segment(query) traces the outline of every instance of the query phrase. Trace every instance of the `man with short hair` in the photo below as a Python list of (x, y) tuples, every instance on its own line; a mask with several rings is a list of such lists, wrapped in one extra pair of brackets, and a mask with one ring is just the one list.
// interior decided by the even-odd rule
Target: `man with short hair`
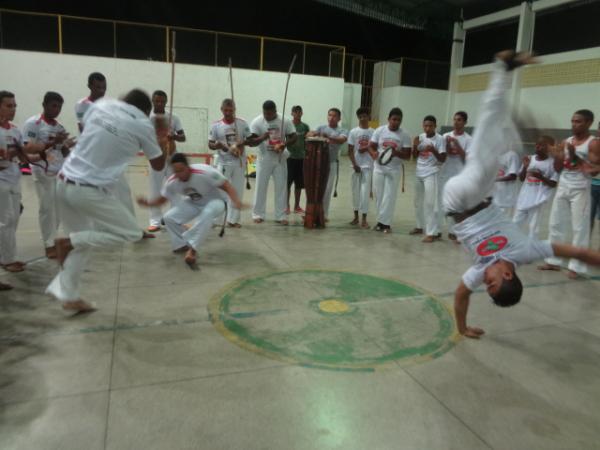
[(486, 289), (496, 305), (503, 307), (513, 306), (521, 300), (523, 285), (515, 272), (517, 266), (550, 256), (573, 257), (591, 264), (600, 265), (600, 253), (585, 248), (528, 238), (487, 196), (493, 187), (501, 156), (509, 150), (506, 144), (506, 131), (502, 125), (511, 121), (505, 94), (512, 78), (511, 70), (534, 61), (531, 54), (507, 50), (497, 54), (492, 69), (489, 86), (483, 97), (481, 109), (470, 152), (463, 171), (448, 181), (444, 191), (444, 210), (456, 220), (455, 230), (458, 238), (472, 256), (475, 264), (464, 273), (455, 293), (454, 309), (458, 331), (467, 337), (478, 338), (485, 333), (481, 328), (467, 326), (467, 315), (471, 293), (482, 284), (486, 284)]
[[(175, 197), (184, 197), (182, 201), (176, 202), (170, 201), (174, 206), (164, 215), (165, 225), (171, 238), (174, 253), (185, 253), (185, 262), (190, 265), (195, 264), (199, 247), (205, 240), (215, 220), (224, 214), (228, 198), (238, 211), (242, 208), (242, 204), (234, 188), (220, 171), (208, 165), (202, 164), (189, 165), (186, 156), (180, 152), (172, 156), (171, 163), (173, 173), (166, 182), (159, 197), (149, 200), (142, 198), (138, 199), (139, 204), (146, 207), (163, 204)], [(188, 230), (184, 225), (196, 219), (194, 225)]]
[(56, 196), (56, 177), (69, 153), (70, 149), (74, 144), (63, 126), (56, 120), (61, 111), (64, 101), (62, 96), (55, 92), (46, 92), (42, 104), (43, 112), (28, 119), (23, 126), (24, 144), (24, 149), (27, 153), (40, 155), (40, 162), (32, 166), (35, 189), (39, 202), (38, 219), (45, 251), (46, 257), (50, 259), (56, 258), (56, 251), (54, 243), (59, 224)]
[(304, 210), (300, 206), (300, 202), (301, 192), (304, 187), (304, 170), (305, 148), (305, 138), (310, 129), (308, 125), (301, 121), (303, 111), (300, 105), (292, 106), (291, 112), (292, 116), (292, 122), (296, 130), (297, 140), (292, 144), (288, 144), (287, 148), (290, 153), (287, 163), (287, 173), (288, 171), (287, 186), (288, 190), (287, 197), (287, 211), (289, 214), (290, 208), (290, 204), (289, 200), (291, 193), (291, 187), (294, 183), (294, 206), (293, 211), (298, 214), (303, 214)]
[(417, 160), (414, 202), (417, 226), (410, 232), (411, 236), (425, 233), (422, 243), (431, 243), (440, 238), (439, 221), (440, 213), (439, 174), (440, 168), (446, 159), (446, 140), (436, 132), (437, 123), (435, 116), (429, 115), (423, 119), (423, 133), (416, 137), (413, 144), (413, 153)]
[[(370, 228), (367, 220), (372, 182), (372, 175), (374, 160), (376, 156), (370, 149), (370, 140), (375, 130), (369, 127), (370, 113), (368, 108), (362, 107), (357, 109), (356, 114), (359, 122), (358, 126), (351, 130), (348, 137), (348, 155), (352, 165), (353, 171), (351, 181), (351, 187), (354, 215), (354, 219), (350, 222), (351, 226), (360, 224), (363, 229)], [(359, 223), (359, 212), (362, 216), (362, 220)]]
[[(157, 119), (166, 121), (170, 126), (167, 136), (166, 157), (169, 158), (176, 152), (176, 142), (186, 142), (186, 136), (180, 118), (174, 114), (170, 117), (170, 113), (166, 111), (166, 106), (168, 102), (168, 97), (165, 91), (157, 90), (152, 93), (152, 102), (153, 108), (149, 119), (154, 123)], [(153, 170), (149, 170), (149, 194), (150, 198), (154, 198), (160, 195), (162, 187), (170, 169), (168, 164), (163, 171), (157, 172)], [(160, 206), (150, 207), (150, 213), (149, 224), (147, 231), (151, 233), (161, 230), (162, 210)]]
[(104, 97), (107, 89), (107, 82), (105, 77), (102, 73), (94, 72), (88, 76), (88, 82), (87, 86), (90, 91), (89, 95), (79, 100), (75, 106), (75, 111), (78, 127), (80, 134), (83, 130), (83, 119), (85, 114), (92, 104), (99, 99)]
[[(594, 115), (591, 110), (583, 109), (575, 112), (571, 119), (572, 136), (561, 143), (554, 156), (555, 170), (560, 173), (558, 185), (551, 209), (549, 228), (549, 241), (554, 242), (564, 242), (569, 228), (572, 232), (572, 245), (580, 247), (589, 247), (590, 235), (590, 213), (591, 179), (590, 173), (585, 169), (588, 162), (589, 146), (595, 138), (590, 132), (590, 128), (594, 120)], [(587, 272), (587, 266), (583, 262), (573, 259), (568, 262), (567, 269), (568, 278), (575, 279)], [(546, 259), (546, 263), (540, 266), (539, 270), (552, 270), (559, 271), (564, 263), (562, 258), (553, 256)]]
[(319, 126), (314, 132), (310, 134), (327, 138), (329, 150), (329, 174), (326, 189), (323, 198), (323, 208), (326, 222), (329, 216), (329, 211), (331, 200), (339, 174), (339, 154), (341, 147), (348, 139), (348, 131), (340, 126), (341, 112), (338, 108), (329, 108), (327, 118), (327, 124)]
[[(210, 149), (218, 151), (218, 170), (235, 189), (237, 197), (242, 201), (244, 192), (244, 183), (247, 163), (246, 159), (245, 146), (251, 134), (250, 129), (246, 121), (236, 116), (236, 105), (232, 99), (223, 99), (221, 106), (222, 118), (211, 125), (208, 144)], [(235, 228), (241, 228), (241, 211), (229, 197), (227, 212), (227, 226)]]
[[(377, 212), (377, 224), (374, 229), (386, 234), (392, 232), (391, 225), (393, 219), (403, 163), (401, 161), (410, 159), (412, 146), (410, 136), (400, 128), (403, 116), (402, 110), (397, 106), (390, 110), (388, 117), (388, 124), (378, 127), (371, 138), (370, 145), (371, 149), (377, 156), (374, 167), (373, 188), (376, 198)], [(392, 158), (383, 162), (382, 157), (388, 153)]]
[(268, 100), (263, 103), (263, 113), (251, 121), (250, 130), (252, 134), (248, 140), (251, 146), (259, 146), (259, 150), (256, 165), (256, 180), (254, 202), (252, 215), (255, 223), (263, 223), (266, 216), (266, 200), (269, 181), (272, 176), (274, 181), (275, 218), (276, 222), (282, 225), (288, 225), (286, 210), (287, 191), (286, 187), (287, 177), (287, 165), (286, 160), (289, 154), (286, 146), (294, 144), (298, 137), (291, 121), (285, 120), (282, 128), (282, 118), (278, 115), (275, 102)]
[(131, 161), (140, 149), (144, 152), (154, 170), (163, 170), (165, 157), (158, 145), (154, 128), (148, 117), (151, 110), (151, 100), (145, 92), (135, 89), (124, 96), (123, 100), (102, 100), (95, 103), (83, 118), (84, 130), (70, 156), (65, 162), (58, 175), (57, 194), (62, 220), (69, 237), (56, 239), (57, 260), (61, 266), (61, 270), (45, 291), (61, 301), (64, 309), (79, 312), (93, 311), (94, 307), (80, 298), (81, 277), (86, 267), (92, 248), (102, 248), (106, 246), (116, 246), (142, 239), (142, 234), (133, 214), (112, 191)]
[[(17, 106), (14, 93), (6, 91), (0, 91), (0, 265), (8, 272), (20, 272), (24, 270), (25, 263), (15, 259), (16, 255), (16, 231), (20, 217), (21, 197), (21, 189), (20, 184), (21, 172), (19, 168), (19, 162), (23, 160), (21, 155), (23, 143), (21, 132), (17, 126), (12, 123), (15, 115)], [(12, 289), (10, 285), (2, 285), (0, 290)]]

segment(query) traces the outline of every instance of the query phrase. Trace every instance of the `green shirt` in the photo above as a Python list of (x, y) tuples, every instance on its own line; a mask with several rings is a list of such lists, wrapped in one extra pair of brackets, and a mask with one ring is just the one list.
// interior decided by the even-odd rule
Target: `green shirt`
[(292, 122), (294, 125), (296, 130), (297, 138), (296, 142), (292, 145), (287, 146), (287, 148), (290, 153), (290, 158), (295, 159), (304, 159), (305, 155), (305, 137), (306, 133), (310, 131), (309, 126), (303, 122), (296, 124)]

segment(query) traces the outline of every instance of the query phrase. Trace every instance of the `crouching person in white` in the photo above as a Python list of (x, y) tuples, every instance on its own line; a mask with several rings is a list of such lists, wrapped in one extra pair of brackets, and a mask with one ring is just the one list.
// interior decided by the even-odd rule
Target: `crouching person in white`
[[(190, 166), (185, 155), (181, 153), (175, 153), (171, 160), (172, 175), (165, 184), (159, 198), (149, 200), (142, 198), (138, 199), (139, 205), (148, 207), (159, 206), (175, 197), (184, 196), (184, 200), (179, 202), (163, 216), (167, 230), (171, 238), (173, 251), (177, 253), (185, 253), (185, 263), (195, 265), (198, 249), (205, 240), (215, 220), (223, 215), (228, 199), (237, 210), (241, 209), (242, 205), (234, 188), (220, 172), (208, 165), (202, 164), (195, 164)], [(196, 219), (193, 226), (187, 230), (184, 225)]]
[(473, 257), (474, 263), (464, 274), (455, 294), (455, 314), (458, 331), (467, 337), (478, 338), (485, 332), (481, 329), (467, 326), (466, 318), (472, 291), (483, 284), (496, 305), (504, 307), (512, 306), (519, 302), (522, 295), (523, 287), (516, 273), (516, 266), (551, 256), (568, 256), (596, 265), (600, 265), (600, 253), (584, 248), (529, 238), (486, 196), (493, 187), (501, 156), (508, 151), (503, 124), (510, 120), (507, 106), (504, 96), (511, 79), (510, 70), (532, 61), (529, 54), (515, 54), (512, 50), (499, 53), (491, 75), (490, 86), (484, 96), (480, 114), (473, 141), (465, 169), (458, 175), (450, 179), (445, 187), (443, 200), (445, 209), (456, 221), (455, 229), (458, 239)]
[(154, 129), (148, 117), (152, 106), (148, 95), (144, 91), (133, 89), (122, 100), (100, 100), (94, 103), (84, 117), (84, 129), (74, 150), (64, 164), (58, 175), (56, 195), (62, 222), (70, 237), (55, 239), (57, 259), (62, 268), (45, 291), (64, 303), (64, 309), (82, 312), (95, 309), (80, 298), (81, 277), (94, 247), (116, 246), (141, 239), (142, 233), (132, 213), (114, 193), (114, 188), (127, 166), (135, 157), (140, 147), (145, 154), (154, 170), (162, 170), (164, 166), (164, 157), (158, 145)]

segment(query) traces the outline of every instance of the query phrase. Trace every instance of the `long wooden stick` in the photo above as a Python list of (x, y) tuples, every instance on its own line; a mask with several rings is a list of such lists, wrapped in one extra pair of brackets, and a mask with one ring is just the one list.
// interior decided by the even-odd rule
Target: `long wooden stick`
[[(170, 97), (169, 115), (168, 126), (168, 132), (170, 135), (172, 126), (173, 116), (174, 95), (175, 77), (176, 48), (176, 32), (172, 30), (171, 45), (171, 74)], [(167, 153), (170, 153), (170, 149), (168, 145), (167, 149)], [(171, 145), (175, 146), (174, 141)]]
[[(297, 56), (298, 55), (294, 54), (287, 75), (284, 97), (282, 113), (282, 119), (280, 137), (282, 143), (284, 142), (285, 136), (285, 131), (284, 120), (286, 104), (287, 98), (288, 88), (292, 70), (296, 60)], [(281, 162), (282, 152), (279, 156), (279, 162)]]
[[(236, 111), (236, 107), (234, 95), (233, 75), (232, 66), (232, 60), (230, 57), (228, 63), (229, 68), (230, 88), (231, 99), (234, 105), (233, 120), (233, 126), (235, 138), (235, 142), (236, 148), (239, 143), (239, 139), (237, 127)], [(240, 160), (240, 167), (243, 167), (242, 155), (237, 156)], [(227, 146), (229, 144), (226, 142)]]

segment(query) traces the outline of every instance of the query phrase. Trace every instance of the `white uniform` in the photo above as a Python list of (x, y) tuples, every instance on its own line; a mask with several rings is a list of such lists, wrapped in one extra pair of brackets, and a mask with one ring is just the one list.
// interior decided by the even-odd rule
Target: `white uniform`
[[(455, 143), (447, 144), (446, 142), (447, 157), (439, 172), (439, 184), (440, 198), (439, 202), (440, 206), (440, 217), (439, 221), (441, 229), (443, 223), (447, 220), (442, 207), (443, 201), (443, 192), (445, 185), (449, 179), (459, 174), (463, 169), (465, 164), (460, 155), (456, 154)], [(448, 137), (452, 137), (458, 141), (458, 143), (466, 154), (465, 159), (469, 152), (472, 140), (472, 136), (465, 132), (458, 134), (453, 130), (442, 135), (446, 141)], [(452, 233), (452, 227), (449, 223), (449, 232)]]
[[(48, 164), (47, 170), (37, 165), (32, 165), (32, 171), (35, 188), (39, 204), (38, 218), (43, 242), (46, 248), (54, 246), (54, 241), (59, 224), (58, 210), (56, 199), (56, 176), (62, 167), (64, 160), (62, 149), (62, 144), (58, 144), (45, 151)], [(49, 121), (42, 114), (31, 117), (25, 122), (23, 129), (24, 143), (32, 142), (47, 143), (55, 136), (66, 131), (62, 125), (55, 120)], [(40, 161), (40, 165), (45, 164)]]
[[(503, 62), (497, 61), (493, 66), (489, 87), (485, 94), (470, 153), (463, 171), (448, 181), (444, 191), (444, 209), (449, 212), (461, 213), (472, 209), (484, 201), (494, 185), (501, 156), (508, 151), (503, 124), (510, 119), (505, 94), (513, 74), (505, 70)], [(483, 283), (485, 268), (501, 259), (511, 262), (516, 266), (549, 256), (553, 254), (550, 242), (528, 238), (519, 229), (496, 205), (492, 204), (454, 226), (457, 237), (473, 258), (475, 264), (466, 271), (462, 278), (463, 282), (471, 292)]]
[[(166, 179), (170, 174), (170, 167), (166, 164), (165, 167), (162, 171), (155, 171), (149, 165), (149, 199), (155, 199), (160, 195), (162, 187)], [(159, 227), (161, 226), (162, 214), (162, 208), (157, 206), (149, 208), (150, 215), (149, 222), (149, 226)], [(184, 132), (181, 121), (177, 115), (173, 114), (171, 121), (170, 134), (176, 135)], [(167, 111), (163, 114), (155, 114), (153, 110), (150, 115), (150, 119), (154, 124), (154, 121), (157, 116), (164, 117), (168, 124), (170, 115)]]
[(446, 141), (440, 134), (436, 133), (431, 137), (427, 137), (425, 133), (419, 134), (418, 154), (416, 171), (414, 204), (416, 214), (417, 228), (424, 229), (427, 236), (436, 236), (440, 231), (440, 208), (439, 173), (442, 165), (432, 153), (425, 148), (429, 147), (433, 147), (441, 154), (446, 153)]
[[(241, 203), (243, 201), (247, 156), (245, 151), (240, 157), (236, 157), (220, 149), (218, 151), (218, 163), (217, 168), (233, 186)], [(250, 129), (246, 121), (240, 118), (236, 118), (235, 124), (226, 122), (222, 119), (213, 123), (211, 126), (209, 134), (209, 141), (224, 143), (231, 147), (238, 142), (244, 142), (251, 134)], [(234, 208), (230, 198), (228, 201), (228, 213), (227, 222), (233, 224), (240, 223), (241, 210)]]
[(351, 184), (353, 200), (353, 210), (357, 211), (361, 214), (368, 214), (373, 169), (374, 163), (373, 159), (368, 151), (363, 153), (358, 150), (362, 148), (368, 148), (370, 143), (371, 138), (375, 130), (371, 128), (364, 129), (359, 127), (356, 127), (350, 131), (348, 138), (348, 145), (354, 146), (354, 159), (361, 172), (359, 173), (353, 171), (351, 180)]
[[(390, 226), (393, 219), (396, 201), (401, 174), (401, 169), (403, 164), (400, 158), (395, 157), (386, 165), (381, 165), (378, 160), (375, 161), (374, 166), (373, 186), (376, 197), (376, 201), (378, 213), (377, 221), (382, 224)], [(387, 124), (376, 129), (370, 141), (376, 143), (379, 156), (386, 149), (391, 147), (396, 150), (407, 149), (412, 149), (410, 136), (401, 129), (394, 131), (390, 131)]]
[[(12, 160), (0, 159), (0, 264), (7, 264), (15, 262), (16, 252), (16, 232), (20, 216), (21, 194), (20, 182), (21, 174), (19, 167), (19, 162), (17, 158), (13, 158)], [(5, 127), (0, 125), (0, 148), (10, 151), (23, 144), (21, 132), (14, 124), (10, 123)]]
[[(565, 166), (560, 175), (558, 186), (551, 210), (549, 228), (550, 228), (549, 239), (553, 242), (566, 242), (566, 236), (570, 226), (572, 232), (572, 246), (588, 248), (590, 239), (591, 177), (580, 171), (578, 167), (572, 167), (568, 158), (568, 151), (565, 147)], [(587, 273), (587, 265), (579, 260), (571, 259), (568, 264), (568, 269), (579, 274)], [(589, 148), (589, 143), (595, 138), (591, 135), (585, 142), (576, 147), (576, 153), (579, 158), (587, 160)], [(564, 263), (563, 259), (554, 257), (546, 260), (548, 264), (560, 265)], [(569, 137), (566, 142), (572, 143), (574, 137)]]
[(75, 113), (78, 125), (83, 129), (83, 122), (85, 114), (94, 103), (89, 97), (84, 97), (77, 102), (75, 106)]
[[(253, 135), (261, 136), (268, 132), (270, 137), (259, 144), (259, 150), (256, 165), (256, 180), (253, 213), (253, 219), (265, 219), (266, 213), (266, 201), (269, 179), (273, 176), (275, 195), (275, 220), (280, 221), (286, 219), (287, 197), (287, 159), (290, 152), (286, 149), (280, 154), (274, 152), (274, 146), (282, 142), (281, 131), (281, 116), (277, 115), (273, 121), (267, 121), (262, 114), (251, 121), (250, 130)], [(291, 121), (285, 120), (284, 134), (287, 136), (295, 134), (295, 128)]]
[[(330, 166), (327, 184), (323, 199), (323, 207), (325, 218), (329, 217), (329, 209), (332, 196), (338, 171), (339, 157), (339, 151), (343, 144), (329, 144), (329, 158)], [(321, 125), (314, 131), (325, 137), (335, 138), (344, 137), (348, 138), (348, 131), (339, 126), (335, 128), (332, 128), (327, 125)]]
[[(528, 221), (529, 227), (529, 237), (534, 238), (538, 238), (539, 228), (539, 220), (544, 206), (553, 194), (554, 189), (546, 185), (539, 179), (527, 174), (525, 180), (520, 190), (517, 200), (515, 214), (512, 221), (519, 226), (521, 226)], [(532, 155), (527, 171), (538, 171), (545, 177), (553, 181), (558, 181), (559, 176), (554, 169), (554, 159), (550, 157), (540, 161), (536, 155)]]
[[(200, 245), (206, 238), (214, 222), (218, 217), (223, 215), (228, 197), (226, 193), (219, 188), (228, 180), (216, 169), (206, 164), (194, 164), (190, 166), (191, 172), (190, 178), (186, 182), (181, 181), (174, 175), (170, 176), (162, 189), (162, 196), (169, 199), (183, 197), (182, 201), (177, 202), (164, 216), (165, 225), (170, 235), (173, 249), (178, 249), (188, 245), (198, 251)], [(187, 231), (184, 225), (197, 218), (196, 223)]]
[[(511, 181), (495, 182), (493, 197), (493, 202), (504, 211), (508, 217), (512, 217), (514, 208), (517, 200), (518, 188), (517, 179)], [(500, 178), (511, 175), (518, 175), (521, 162), (518, 154), (515, 151), (511, 150), (502, 155), (499, 161), (499, 170), (498, 168), (497, 178)]]
[(80, 298), (80, 280), (93, 247), (101, 247), (139, 240), (143, 236), (134, 217), (124, 204), (113, 194), (114, 188), (129, 164), (141, 149), (150, 160), (163, 155), (158, 145), (154, 128), (144, 113), (132, 105), (116, 100), (98, 100), (84, 117), (85, 128), (69, 158), (65, 161), (57, 182), (57, 198), (64, 227), (68, 233), (73, 247), (59, 273), (45, 291), (62, 301), (74, 301)]

